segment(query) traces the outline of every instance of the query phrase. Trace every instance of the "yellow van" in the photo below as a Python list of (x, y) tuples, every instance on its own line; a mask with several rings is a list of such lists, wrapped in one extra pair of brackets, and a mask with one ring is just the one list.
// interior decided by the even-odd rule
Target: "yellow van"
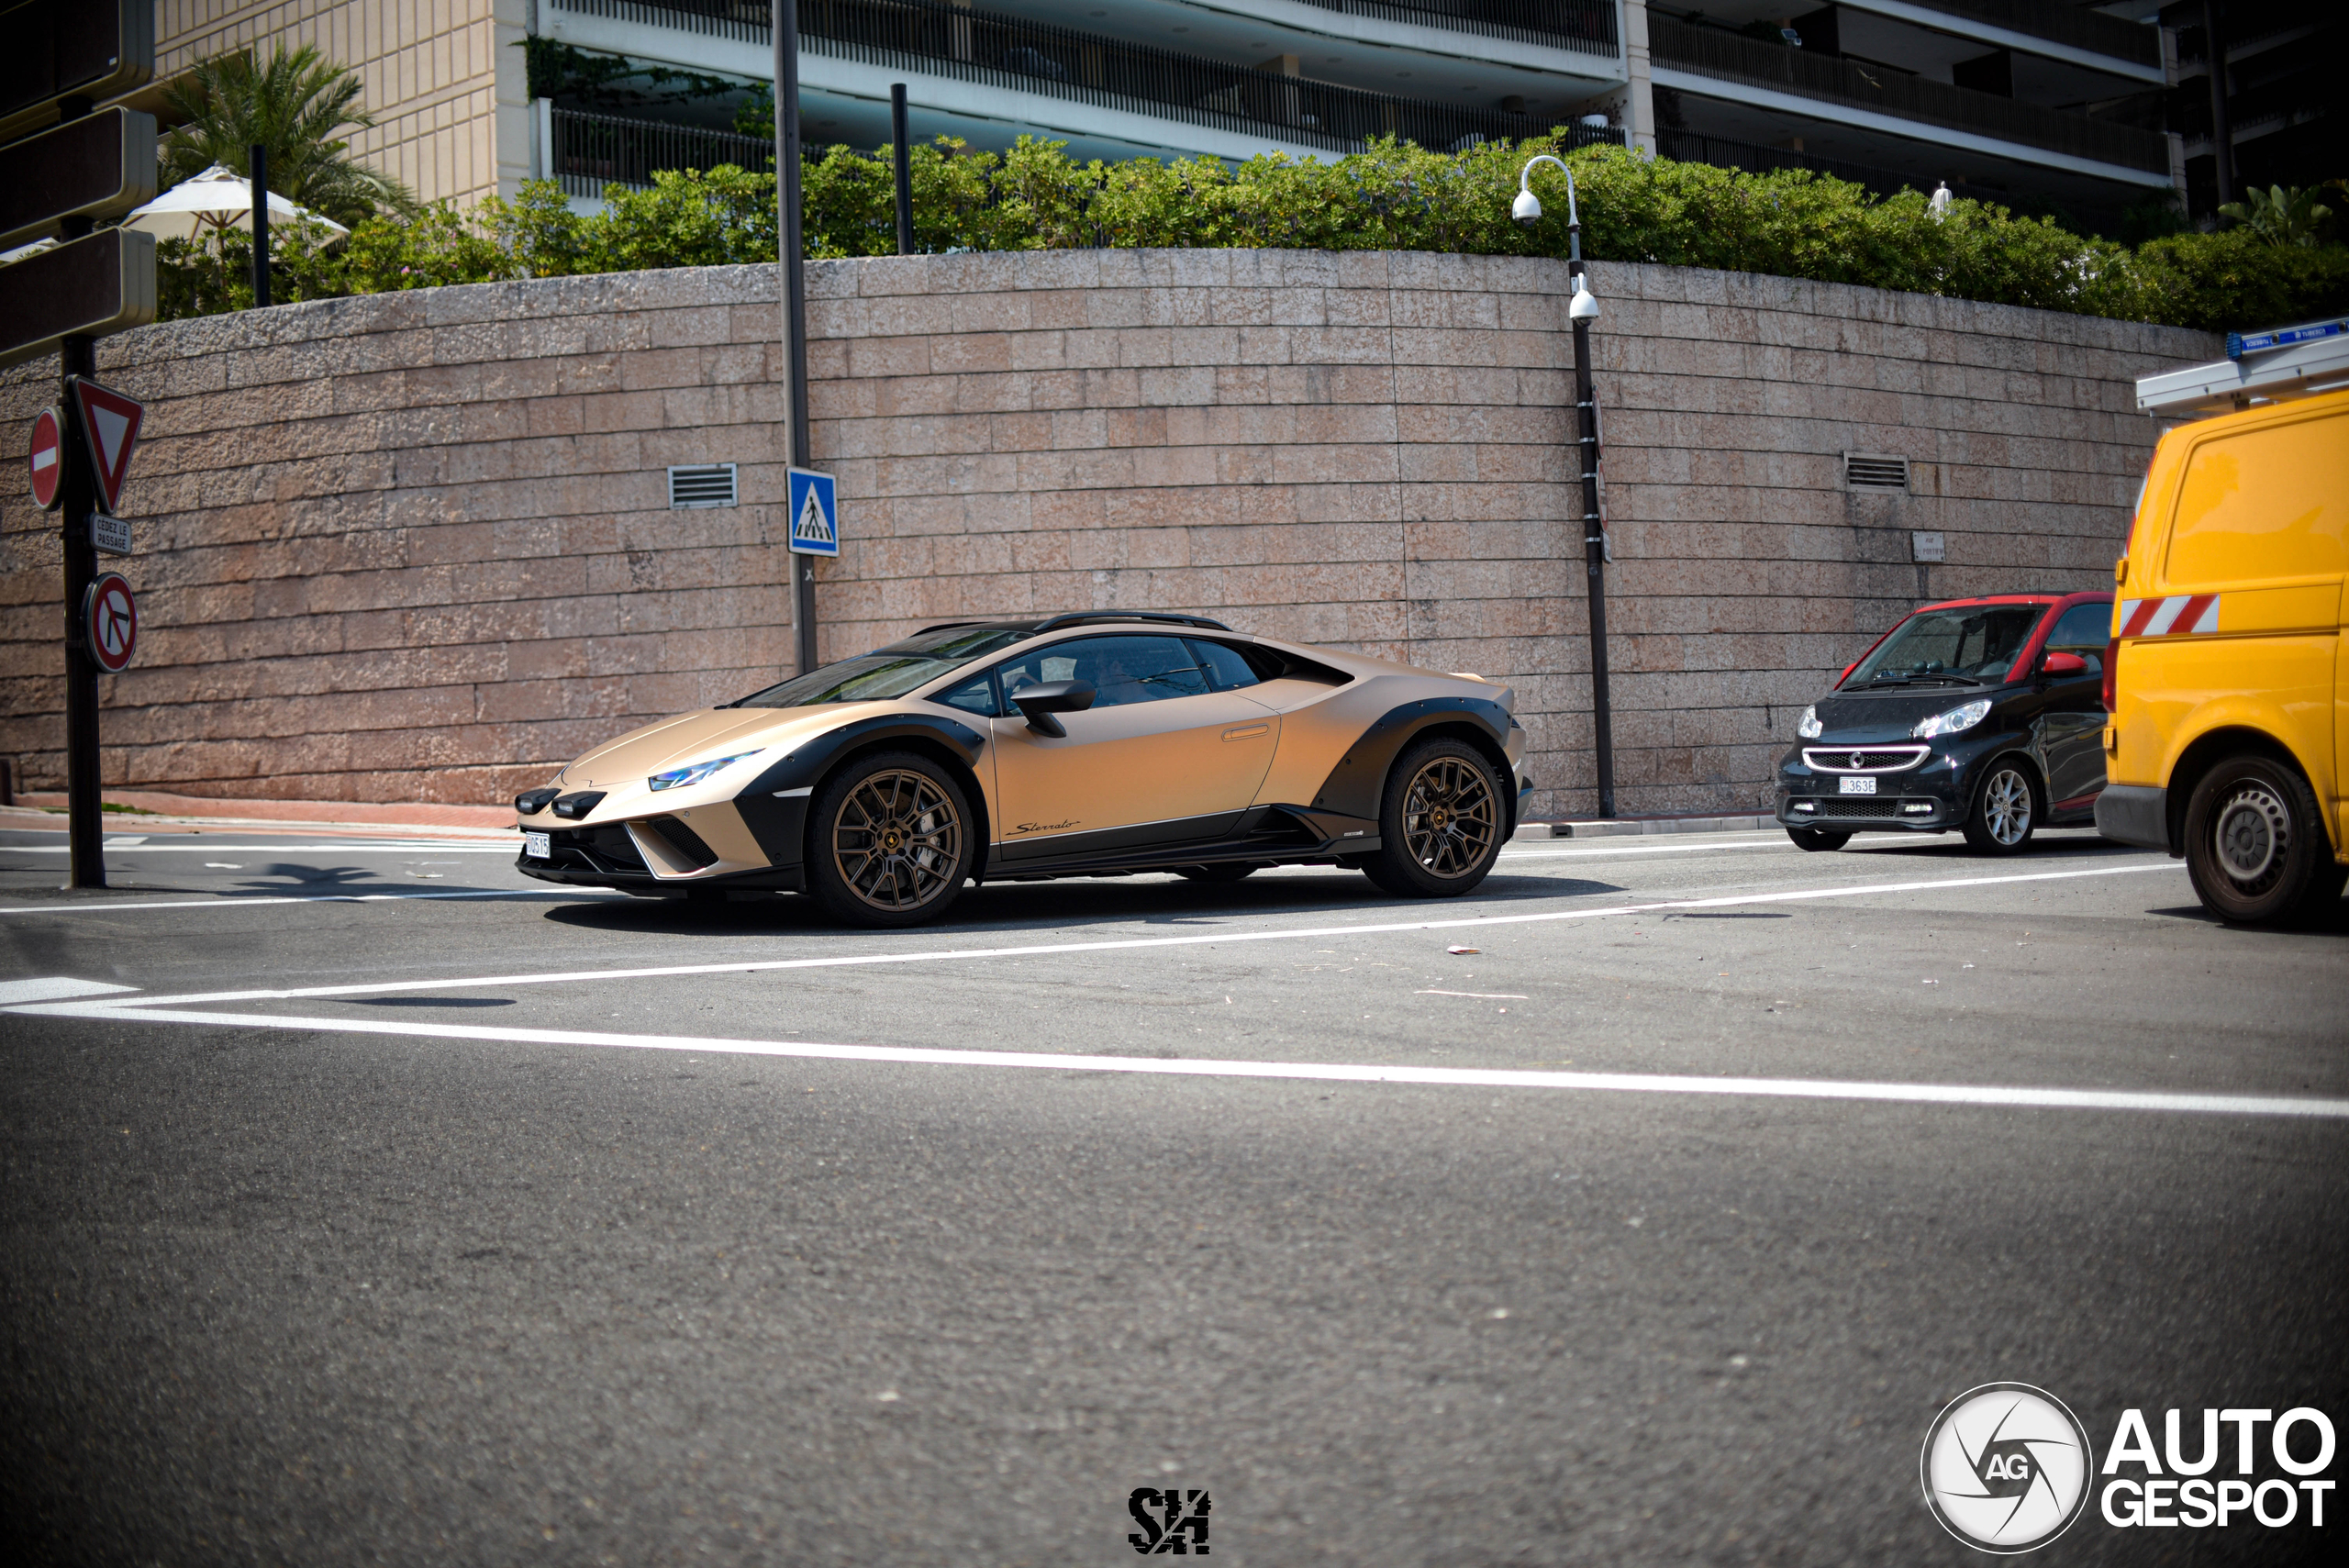
[(2096, 822), (2106, 837), (2183, 856), (2204, 907), (2227, 921), (2258, 922), (2320, 914), (2334, 906), (2349, 873), (2349, 636), (2344, 636), (2343, 574), (2349, 574), (2349, 391), (2244, 407), (2178, 427), (2162, 436), (2145, 479), (2126, 554), (2117, 564), (2112, 643), (2105, 659), (2107, 787), (2096, 804)]

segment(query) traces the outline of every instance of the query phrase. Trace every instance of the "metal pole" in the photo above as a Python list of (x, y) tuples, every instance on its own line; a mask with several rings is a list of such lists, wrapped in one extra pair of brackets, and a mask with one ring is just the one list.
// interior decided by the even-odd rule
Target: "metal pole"
[(269, 263), (270, 250), (267, 156), (265, 145), (254, 144), (249, 148), (249, 170), (252, 206), (250, 211), (252, 237), (251, 275), (254, 306), (258, 309), (271, 305)]
[(2220, 24), (2221, 10), (2220, 0), (2204, 0), (2203, 14), (2210, 86), (2216, 203), (2222, 205), (2234, 200), (2231, 124), (2228, 106), (2226, 50)]
[[(802, 232), (800, 126), (796, 0), (774, 0), (772, 7), (775, 83), (780, 268), (783, 282), (782, 325), (788, 379), (790, 463), (796, 466), (811, 466), (808, 418), (804, 265)], [(796, 668), (803, 674), (818, 666), (818, 635), (812, 557), (791, 555), (794, 587), (794, 625)]]
[[(1579, 462), (1583, 502), (1592, 679), (1595, 755), (1599, 817), (1611, 818), (1616, 815), (1611, 728), (1611, 704), (1605, 601), (1605, 542), (1599, 500), (1598, 467), (1599, 450), (1587, 318), (1573, 321)], [(1585, 269), (1580, 251), (1578, 212), (1574, 206), (1570, 189), (1569, 279), (1580, 279)]]
[(913, 210), (910, 182), (909, 137), (907, 87), (902, 83), (891, 86), (892, 133), (897, 253), (904, 256), (914, 252)]
[(102, 888), (107, 885), (104, 862), (97, 666), (86, 644), (83, 604), (96, 572), (96, 553), (91, 539), (90, 519), (97, 502), (95, 477), (89, 465), (90, 440), (70, 385), (73, 377), (95, 377), (95, 338), (76, 334), (63, 339), (60, 349), (66, 413), (61, 506), (66, 657), (66, 751), (70, 872), (68, 887)]
[[(61, 402), (63, 406), (60, 514), (66, 652), (66, 750), (69, 850), (68, 888), (103, 888), (107, 885), (104, 862), (97, 667), (85, 648), (82, 606), (96, 573), (96, 552), (91, 539), (89, 517), (96, 510), (96, 482), (89, 462), (90, 448), (72, 387), (73, 377), (96, 375), (95, 338), (73, 334), (61, 340)], [(93, 232), (93, 219), (77, 215), (60, 222), (60, 239), (70, 241)], [(88, 98), (73, 97), (61, 103), (61, 121), (78, 119), (92, 112)]]

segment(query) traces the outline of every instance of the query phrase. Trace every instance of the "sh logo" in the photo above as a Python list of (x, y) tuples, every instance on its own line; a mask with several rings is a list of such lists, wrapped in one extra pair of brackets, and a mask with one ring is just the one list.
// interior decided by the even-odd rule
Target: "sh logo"
[(1138, 1554), (1208, 1555), (1210, 1497), (1207, 1489), (1169, 1489), (1163, 1491), (1146, 1487), (1135, 1489), (1129, 1496), (1129, 1512), (1141, 1529), (1126, 1537)]

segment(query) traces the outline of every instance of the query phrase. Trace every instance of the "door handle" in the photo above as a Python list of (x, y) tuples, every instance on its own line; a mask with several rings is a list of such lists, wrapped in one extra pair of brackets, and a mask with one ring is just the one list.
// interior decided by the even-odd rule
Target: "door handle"
[(1268, 733), (1271, 728), (1270, 723), (1261, 723), (1226, 729), (1222, 734), (1222, 740), (1229, 741), (1246, 740)]

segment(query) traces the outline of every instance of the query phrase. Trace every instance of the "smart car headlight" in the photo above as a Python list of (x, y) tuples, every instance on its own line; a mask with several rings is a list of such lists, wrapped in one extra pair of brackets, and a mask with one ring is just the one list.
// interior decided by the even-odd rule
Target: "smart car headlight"
[(647, 778), (648, 788), (656, 792), (700, 784), (731, 763), (761, 753), (759, 749), (663, 772)]
[(1957, 707), (1920, 720), (1912, 729), (1912, 738), (1924, 739), (1964, 732), (1980, 723), (1989, 712), (1992, 703), (1987, 698), (1969, 702)]
[(1798, 721), (1798, 734), (1805, 739), (1819, 739), (1823, 733), (1823, 727), (1818, 717), (1815, 705), (1804, 709)]

